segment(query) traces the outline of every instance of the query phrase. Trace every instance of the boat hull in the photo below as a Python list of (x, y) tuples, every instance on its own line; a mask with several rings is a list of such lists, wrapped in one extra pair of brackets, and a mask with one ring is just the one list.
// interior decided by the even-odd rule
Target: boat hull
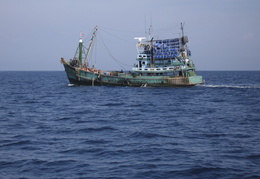
[(203, 79), (202, 76), (179, 77), (157, 76), (137, 76), (126, 73), (119, 73), (115, 76), (107, 75), (84, 70), (84, 69), (75, 68), (66, 63), (63, 63), (68, 78), (71, 84), (79, 85), (92, 86), (123, 86), (144, 87), (148, 86), (155, 87), (163, 87), (186, 86), (192, 86), (203, 83)]

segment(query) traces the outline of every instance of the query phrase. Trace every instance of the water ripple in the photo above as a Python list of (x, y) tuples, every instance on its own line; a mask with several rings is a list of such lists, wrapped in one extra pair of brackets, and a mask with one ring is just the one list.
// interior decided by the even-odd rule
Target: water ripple
[(145, 88), (97, 87), (67, 87), (68, 82), (64, 72), (0, 72), (1, 85), (0, 90), (0, 178), (23, 178), (27, 179), (42, 178), (152, 178), (228, 178), (260, 178), (259, 162), (260, 158), (259, 146), (260, 126), (259, 110), (260, 98), (260, 72), (201, 72), (206, 78), (207, 84), (188, 88)]

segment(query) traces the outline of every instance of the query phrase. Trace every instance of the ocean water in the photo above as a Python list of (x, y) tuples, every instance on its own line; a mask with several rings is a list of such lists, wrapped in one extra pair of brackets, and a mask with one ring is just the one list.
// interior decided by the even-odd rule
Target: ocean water
[(0, 72), (0, 179), (20, 179), (48, 178), (52, 179), (89, 178), (164, 178), (184, 178), (188, 179), (215, 178), (227, 179), (248, 178), (260, 178), (260, 71), (212, 72), (199, 72), (206, 80), (205, 84), (193, 87), (159, 88), (105, 87), (82, 86), (78, 87), (69, 87), (65, 72)]

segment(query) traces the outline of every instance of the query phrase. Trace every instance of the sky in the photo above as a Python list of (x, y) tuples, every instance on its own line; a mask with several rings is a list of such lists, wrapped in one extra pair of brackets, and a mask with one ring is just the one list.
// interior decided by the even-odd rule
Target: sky
[(184, 32), (189, 38), (192, 58), (198, 70), (206, 71), (217, 70), (260, 70), (260, 0), (255, 0), (0, 0), (0, 71), (64, 71), (60, 61), (61, 56), (68, 60), (74, 57), (81, 31), (84, 33), (84, 40), (88, 42), (88, 34), (98, 25), (98, 34), (95, 43), (91, 62), (96, 68), (106, 70), (118, 70), (123, 69), (130, 70), (136, 61), (137, 51), (135, 45), (137, 41), (134, 37), (144, 37), (151, 26), (151, 36), (155, 38), (174, 38), (180, 36), (180, 23), (184, 22)]

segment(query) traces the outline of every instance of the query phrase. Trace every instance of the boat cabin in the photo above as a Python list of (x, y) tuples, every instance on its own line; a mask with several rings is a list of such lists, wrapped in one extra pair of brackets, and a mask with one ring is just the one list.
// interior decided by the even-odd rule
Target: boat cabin
[(136, 59), (138, 63), (134, 65), (133, 70), (143, 76), (178, 76), (182, 75), (187, 71), (191, 71), (195, 70), (194, 66), (190, 57), (191, 53), (186, 44), (188, 41), (186, 36), (183, 41), (183, 38), (168, 39), (162, 40), (148, 41), (142, 42), (146, 37), (142, 37), (138, 38), (134, 38), (139, 40), (136, 46), (138, 54)]

